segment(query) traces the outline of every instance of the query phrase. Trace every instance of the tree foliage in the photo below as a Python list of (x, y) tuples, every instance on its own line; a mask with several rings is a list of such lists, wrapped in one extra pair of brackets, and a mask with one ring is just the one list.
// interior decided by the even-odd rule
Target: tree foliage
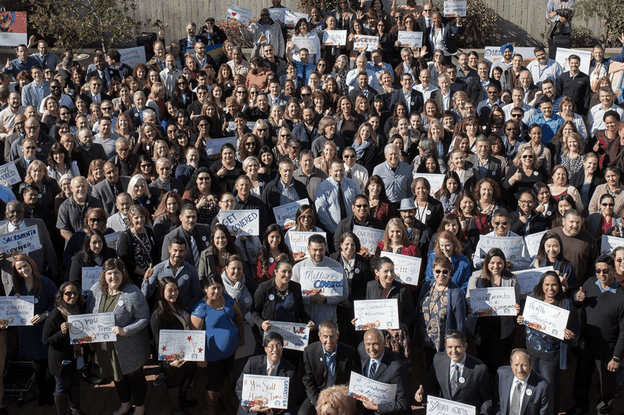
[[(466, 17), (463, 22), (463, 33), (455, 39), (456, 45), (461, 48), (482, 48), (491, 43), (491, 39), (495, 34), (497, 27), (498, 16), (496, 12), (485, 4), (480, 0), (467, 0), (467, 12)], [(443, 2), (436, 5), (440, 11), (443, 12)]]
[(620, 33), (624, 28), (624, 1), (620, 0), (582, 0), (575, 5), (578, 13), (587, 20), (593, 17), (597, 17), (600, 21), (603, 30), (598, 37), (604, 48), (605, 47), (620, 45)]
[(29, 17), (30, 22), (40, 35), (56, 39), (56, 47), (71, 49), (75, 51), (94, 43), (100, 43), (103, 49), (107, 50), (108, 46), (117, 41), (126, 41), (136, 36), (142, 26), (140, 22), (135, 21), (130, 15), (137, 7), (135, 0), (36, 0), (31, 3), (32, 12)]

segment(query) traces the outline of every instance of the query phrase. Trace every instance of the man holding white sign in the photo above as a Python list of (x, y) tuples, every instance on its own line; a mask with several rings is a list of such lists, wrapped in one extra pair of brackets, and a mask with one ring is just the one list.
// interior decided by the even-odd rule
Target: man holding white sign
[(491, 225), (494, 230), (486, 235), (485, 238), (481, 238), (477, 244), (473, 259), (474, 267), (480, 269), (489, 250), (493, 247), (497, 247), (505, 252), (508, 264), (507, 267), (511, 269), (515, 269), (519, 270), (529, 268), (531, 260), (524, 242), (523, 238), (510, 231), (511, 223), (507, 210), (503, 208), (499, 208), (492, 215)]
[[(284, 57), (285, 47), (285, 43), (281, 28), (278, 22), (271, 19), (269, 9), (263, 8), (260, 12), (260, 20), (250, 24), (247, 28), (241, 30), (244, 36), (251, 40), (254, 45), (262, 46), (263, 45), (273, 45), (275, 51), (275, 55), (280, 58)], [(262, 37), (263, 42), (259, 42)]]

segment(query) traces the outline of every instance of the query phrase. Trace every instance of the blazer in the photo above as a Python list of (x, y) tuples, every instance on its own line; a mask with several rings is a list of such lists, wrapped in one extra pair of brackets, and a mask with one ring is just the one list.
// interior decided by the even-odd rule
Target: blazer
[[(278, 181), (281, 180), (280, 175), (266, 184), (262, 193), (261, 198), (266, 207), (269, 212), (269, 219), (270, 223), (275, 223), (275, 218), (272, 211), (274, 207), (280, 206), (280, 196), (281, 194), (278, 187)], [(293, 186), (300, 200), (307, 198), (311, 200), (306, 187), (303, 183), (293, 179)]]
[[(253, 306), (251, 312), (252, 317), (256, 325), (261, 329), (262, 323), (267, 320), (274, 320), (275, 314), (275, 305), (274, 301), (276, 293), (275, 280), (271, 279), (260, 284), (254, 294)], [(307, 323), (312, 320), (304, 308), (300, 284), (294, 281), (290, 281), (288, 289), (293, 296), (295, 301), (295, 322), (303, 323)]]
[[(174, 237), (179, 236), (185, 239), (187, 244), (187, 247), (185, 255), (183, 259), (185, 261), (197, 269), (199, 264), (196, 264), (193, 255), (191, 247), (191, 242), (189, 237), (187, 237), (188, 233), (183, 229), (182, 224), (175, 229), (164, 236), (162, 244), (161, 256), (160, 260), (163, 261), (169, 258), (168, 246), (170, 245), (171, 241)], [(198, 248), (199, 254), (208, 247), (210, 243), (211, 233), (210, 226), (208, 225), (198, 223), (195, 226), (192, 233)]]
[[(295, 381), (296, 367), (291, 363), (282, 357), (277, 367), (277, 371), (271, 375), (290, 378), (288, 397), (288, 408), (285, 412), (295, 413), (293, 408), (297, 405), (297, 382)], [(268, 364), (266, 355), (260, 356), (253, 356), (249, 358), (242, 371), (239, 377), (235, 388), (237, 396), (241, 401), (243, 386), (244, 374), (259, 375), (268, 375), (267, 368)], [(241, 404), (238, 408), (237, 415), (259, 414), (255, 412), (248, 412)]]
[(37, 110), (40, 106), (42, 99), (46, 97), (51, 94), (49, 87), (50, 84), (47, 80), (42, 82), (43, 92), (41, 100), (36, 90), (34, 81), (33, 81), (23, 87), (21, 91), (21, 102), (24, 108), (30, 105), (36, 106)]
[[(56, 281), (59, 274), (59, 267), (58, 260), (50, 236), (49, 232), (43, 220), (34, 218), (33, 219), (25, 218), (24, 223), (25, 227), (36, 226), (42, 248), (31, 252), (28, 255), (35, 263), (41, 275), (49, 275), (53, 281)], [(10, 275), (11, 271), (12, 260), (6, 259), (1, 261), (0, 268)], [(0, 234), (4, 234), (8, 233), (8, 222), (0, 226)], [(50, 273), (47, 272), (46, 263)]]
[[(453, 55), (457, 52), (457, 48), (454, 42), (452, 35), (461, 35), (463, 32), (463, 27), (459, 26), (452, 25), (449, 21), (443, 24), (442, 31), (443, 42), (445, 46), (446, 50), (449, 54)], [(430, 58), (434, 49), (430, 39), (432, 27), (426, 29), (424, 41), (428, 48), (428, 52), (425, 56), (426, 59)]]
[[(368, 282), (373, 280), (374, 276), (368, 259), (356, 253), (354, 264), (354, 273), (351, 284), (348, 301), (351, 302), (355, 300), (362, 300), (366, 299), (366, 289)], [(330, 258), (340, 263), (340, 265), (344, 268), (345, 261), (340, 251), (330, 254)]]
[(514, 212), (510, 213), (510, 220), (512, 224), (510, 230), (520, 236), (524, 236), (540, 232), (546, 230), (550, 228), (549, 221), (538, 213), (533, 212), (533, 213), (529, 221), (529, 228), (527, 233), (526, 230), (526, 224), (519, 219), (520, 215), (519, 210)]
[[(63, 334), (61, 330), (61, 324), (67, 321), (67, 318), (60, 312), (58, 308), (54, 308), (50, 313), (44, 324), (42, 339), (44, 345), (48, 346), (48, 360), (49, 370), (52, 375), (59, 377), (66, 377), (76, 372), (76, 361), (74, 349), (74, 345), (70, 345), (69, 333)], [(70, 364), (62, 364), (63, 361), (70, 361)]]
[[(586, 222), (589, 228), (589, 232), (595, 237), (597, 237), (597, 233), (599, 229), (602, 216), (601, 212), (597, 212), (589, 215)], [(622, 224), (622, 218), (618, 215), (614, 213), (612, 220), (612, 227), (605, 234), (611, 234), (611, 229), (616, 228)]]
[[(316, 342), (307, 346), (304, 350), (303, 357), (304, 367), (303, 382), (307, 397), (313, 405), (316, 405), (320, 392), (328, 386), (327, 381), (328, 371), (323, 347), (321, 342)], [(342, 342), (338, 342), (336, 348), (336, 356), (334, 385), (348, 384), (350, 379), (351, 372), (361, 373), (360, 369), (361, 365), (360, 358), (356, 350), (352, 347)]]
[[(483, 90), (481, 84), (481, 79), (478, 77), (472, 78), (467, 82), (466, 93), (471, 100), (477, 104), (483, 100), (482, 97)], [(500, 83), (492, 78), (489, 79), (490, 84), (494, 84), (498, 86), (500, 91)]]
[(475, 406), (477, 414), (484, 415), (492, 415), (493, 399), (494, 397), (490, 382), (489, 368), (481, 361), (467, 353), (465, 363), (461, 376), (465, 379), (464, 383), (459, 382), (458, 389), (454, 395), (451, 395), (450, 386), (450, 371), (451, 361), (446, 352), (439, 352), (434, 357), (433, 363), (423, 384), (423, 398), (426, 399), (426, 395), (431, 395), (466, 404)]
[[(349, 93), (349, 97), (355, 102), (356, 98), (360, 95), (364, 95), (363, 92), (364, 92), (358, 85)], [(367, 91), (369, 94), (368, 98), (369, 104), (377, 94), (376, 90), (369, 86)]]
[[(487, 171), (487, 176), (485, 177), (492, 178), (496, 183), (501, 183), (505, 176), (505, 172), (502, 165), (501, 161), (497, 158), (493, 156), (488, 155), (486, 163), (484, 167)], [(466, 161), (471, 163), (475, 169), (479, 166), (479, 161), (478, 156), (475, 154), (466, 158)]]
[[(152, 196), (156, 196), (160, 200), (162, 196), (167, 192), (165, 184), (158, 178), (149, 184), (150, 193)], [(178, 193), (181, 197), (184, 192), (184, 187), (181, 181), (172, 175), (169, 179), (170, 185), (170, 189)]]
[(416, 112), (421, 113), (424, 107), (424, 98), (422, 93), (414, 89), (411, 90), (410, 102), (408, 104), (405, 99), (404, 92), (402, 88), (394, 92), (390, 101), (390, 106), (393, 111), (397, 103), (401, 102), (408, 105), (410, 113)]
[[(391, 299), (397, 298), (398, 304), (399, 322), (409, 327), (412, 325), (415, 317), (415, 311), (412, 296), (408, 286), (396, 280), (394, 280), (386, 298)], [(367, 283), (366, 292), (366, 299), (382, 299), (383, 288), (382, 287), (378, 280), (372, 280)]]
[[(553, 396), (553, 392), (552, 388), (546, 380), (536, 372), (531, 371), (527, 380), (527, 384), (525, 394), (522, 400), (520, 415), (550, 415), (552, 412)], [(510, 399), (511, 389), (513, 386), (514, 376), (510, 366), (503, 366), (498, 369), (495, 383), (496, 387), (495, 404), (496, 415), (505, 415), (509, 414), (510, 408)]]
[[(95, 198), (100, 200), (106, 213), (109, 217), (118, 212), (116, 205), (116, 199), (112, 190), (111, 191), (110, 182), (106, 179), (94, 185), (91, 192), (91, 196)], [(127, 191), (129, 180), (130, 182), (130, 177), (124, 176), (119, 176), (119, 182), (123, 191)]]
[[(383, 403), (379, 405), (378, 411), (373, 412), (376, 414), (386, 414), (390, 413), (400, 415), (411, 415), (409, 382), (406, 368), (402, 363), (390, 350), (386, 348), (378, 365), (375, 374), (372, 379), (379, 382), (397, 385), (396, 393), (394, 402)], [(364, 342), (360, 342), (357, 350), (360, 357), (362, 373), (366, 377), (370, 366), (370, 358), (365, 350)]]

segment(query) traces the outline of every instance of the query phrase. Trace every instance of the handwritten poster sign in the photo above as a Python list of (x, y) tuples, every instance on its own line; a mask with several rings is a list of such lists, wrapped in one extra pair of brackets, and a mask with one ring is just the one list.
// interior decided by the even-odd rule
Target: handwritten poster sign
[(419, 284), (419, 280), (421, 268), (422, 259), (415, 257), (387, 252), (382, 252), (380, 257), (387, 257), (393, 261), (394, 265), (394, 269), (397, 279), (406, 284), (417, 285)]
[(288, 10), (284, 12), (284, 22), (283, 20), (284, 25), (290, 28), (294, 28), (296, 24), (300, 19), (304, 19), (308, 20), (309, 15), (305, 13), (299, 13)]
[(293, 36), (292, 40), (295, 45), (298, 49), (306, 48), (310, 54), (314, 54), (318, 53), (318, 51), (316, 45), (315, 39), (309, 38), (305, 38), (297, 36)]
[(70, 344), (81, 344), (105, 342), (111, 342), (116, 341), (116, 335), (112, 333), (112, 329), (115, 325), (114, 313), (100, 313), (96, 314), (89, 314), (71, 315), (67, 317), (70, 324)]
[(612, 250), (616, 248), (624, 245), (624, 238), (616, 237), (609, 235), (602, 235), (601, 240), (600, 251), (600, 255), (610, 254)]
[(399, 329), (398, 299), (384, 299), (382, 300), (354, 300), (354, 314), (356, 318), (356, 330), (366, 330), (370, 328), (389, 329)]
[(430, 195), (433, 196), (442, 186), (444, 178), (444, 174), (426, 173), (419, 173), (414, 177), (420, 178), (424, 178), (429, 182), (430, 186)]
[(515, 291), (514, 287), (490, 287), (488, 288), (479, 288), (469, 290), (471, 315), (474, 317), (499, 316), (516, 316), (515, 306), (516, 302)]
[(514, 272), (514, 275), (517, 279), (520, 289), (521, 294), (521, 298), (526, 298), (529, 294), (533, 292), (534, 288), (540, 280), (543, 274), (548, 271), (553, 271), (553, 266), (547, 266), (549, 267), (533, 268), (527, 269)]
[(1, 166), (0, 167), (0, 181), (4, 181), (8, 186), (13, 186), (13, 185), (21, 182), (22, 180), (16, 167), (14, 162), (10, 162)]
[(296, 231), (292, 230), (287, 233), (286, 243), (291, 250), (294, 255), (300, 255), (305, 254), (306, 257), (310, 257), (307, 249), (309, 237), (313, 235), (318, 234), (322, 235), (325, 239), (327, 244), (326, 232), (310, 232)]
[(39, 235), (39, 232), (35, 224), (24, 229), (5, 234), (0, 237), (1, 250), (6, 253), (8, 257), (12, 257), (22, 253), (27, 254), (42, 248)]
[(378, 404), (394, 402), (396, 395), (397, 384), (387, 384), (370, 379), (354, 372), (351, 372), (348, 394), (354, 398), (361, 401), (366, 401), (374, 404)]
[(400, 43), (399, 47), (418, 47), (418, 48), (422, 47), (422, 39), (424, 33), (420, 32), (398, 31), (398, 35), (397, 39)]
[(524, 324), (529, 327), (540, 332), (547, 334), (560, 340), (564, 340), (564, 333), (569, 317), (570, 311), (539, 300), (532, 297), (527, 297), (524, 310)]
[(23, 12), (1, 11), (0, 14), (0, 46), (17, 46), (21, 44), (28, 44), (27, 25), (27, 15)]
[(467, 8), (465, 0), (458, 0), (450, 1), (446, 0), (448, 1), (444, 1), (444, 17), (455, 17), (459, 16), (462, 17), (466, 17), (466, 10)]
[(323, 37), (322, 42), (323, 45), (344, 46), (346, 45), (347, 35), (347, 30), (325, 30), (323, 33)]
[(272, 20), (277, 21), (284, 22), (285, 18), (285, 13), (286, 11), (290, 11), (290, 9), (285, 7), (281, 7), (283, 8), (270, 8), (268, 9)]
[(237, 143), (237, 137), (225, 137), (223, 138), (214, 138), (205, 140), (205, 144), (206, 152), (208, 156), (216, 155), (221, 153), (221, 148), (227, 143), (231, 144), (236, 147)]
[(501, 249), (505, 255), (506, 260), (509, 261), (514, 262), (522, 259), (522, 253), (524, 246), (524, 242), (522, 236), (502, 237), (484, 235), (479, 238), (479, 245), (482, 252), (482, 256), (484, 257), (490, 249), (495, 248)]
[(379, 42), (379, 38), (377, 36), (355, 35), (354, 40), (354, 49), (365, 48), (369, 52), (377, 50), (377, 46)]
[(139, 46), (131, 48), (124, 49), (120, 49), (121, 58), (120, 62), (128, 65), (133, 68), (136, 65), (140, 63), (146, 63), (146, 55), (144, 46)]
[(277, 224), (284, 228), (289, 228), (293, 226), (295, 222), (296, 212), (301, 205), (311, 204), (307, 198), (298, 201), (275, 207), (273, 211)]
[(0, 325), (5, 326), (32, 326), (31, 320), (34, 316), (34, 306), (35, 296), (20, 296), (19, 298), (14, 296), (4, 296), (0, 298)]
[(271, 328), (264, 333), (264, 337), (271, 332), (275, 332), (281, 335), (284, 341), (284, 348), (292, 350), (303, 351), (308, 344), (309, 340), (309, 329), (306, 324), (271, 321)]
[(528, 254), (533, 258), (537, 255), (539, 248), (540, 243), (543, 236), (547, 231), (542, 231), (534, 234), (526, 235), (524, 238), (527, 249)]
[(205, 352), (206, 334), (204, 330), (160, 330), (159, 335), (159, 340), (158, 361), (173, 361), (177, 360), (194, 361), (204, 361), (205, 357)]
[(342, 268), (320, 267), (302, 267), (300, 274), (300, 282), (302, 290), (302, 295), (306, 296), (313, 295), (319, 288), (321, 294), (327, 297), (339, 297), (343, 295), (344, 283), (344, 272)]
[(252, 14), (252, 10), (238, 6), (230, 4), (228, 4), (226, 19), (229, 20), (238, 20), (241, 24), (245, 25), (249, 25)]
[(258, 209), (253, 209), (249, 210), (223, 210), (219, 211), (219, 221), (229, 229), (236, 236), (259, 236), (259, 224), (260, 218)]
[(558, 47), (556, 52), (555, 61), (562, 67), (563, 73), (570, 70), (568, 62), (569, 55), (577, 55), (581, 61), (579, 70), (585, 74), (589, 74), (590, 62), (592, 58), (590, 51), (577, 50), (573, 49), (560, 48)]
[(290, 378), (286, 377), (255, 375), (244, 374), (241, 401), (241, 405), (250, 407), (258, 405), (266, 406), (270, 408), (283, 409), (287, 409), (288, 403), (288, 395)]
[(476, 410), (474, 406), (436, 397), (428, 394), (426, 415), (476, 415)]
[(357, 225), (354, 225), (353, 230), (354, 234), (359, 238), (361, 244), (362, 250), (372, 255), (374, 254), (377, 246), (378, 242), (382, 240), (385, 232), (384, 230), (375, 229), (361, 226)]
[(81, 283), (83, 295), (88, 290), (90, 290), (93, 285), (99, 281), (102, 271), (102, 267), (82, 267), (82, 279)]

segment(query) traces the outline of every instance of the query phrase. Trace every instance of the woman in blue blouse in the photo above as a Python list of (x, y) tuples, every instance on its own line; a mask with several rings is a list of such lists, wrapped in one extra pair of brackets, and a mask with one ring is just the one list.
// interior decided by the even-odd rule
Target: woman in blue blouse
[[(552, 270), (544, 273), (530, 296), (547, 303), (569, 311), (568, 323), (564, 333), (564, 341), (526, 326), (525, 330), (526, 347), (533, 360), (533, 370), (543, 376), (554, 389), (554, 405), (553, 412), (558, 413), (559, 407), (560, 385), (560, 372), (567, 369), (572, 357), (570, 353), (571, 342), (580, 335), (580, 327), (577, 310), (572, 301), (564, 296), (563, 288), (558, 274)], [(517, 319), (518, 324), (524, 324), (524, 319), (521, 314)]]
[(233, 298), (224, 291), (224, 284), (220, 275), (211, 275), (202, 281), (202, 288), (205, 294), (196, 307), (191, 316), (191, 327), (195, 330), (206, 330), (206, 361), (198, 363), (198, 366), (207, 368), (208, 382), (206, 386), (206, 397), (208, 413), (215, 413), (217, 402), (220, 396), (224, 381), (232, 369), (235, 355), (237, 348), (244, 343), (243, 318), (241, 311)]
[(553, 232), (548, 232), (543, 235), (539, 245), (538, 252), (533, 262), (533, 266), (537, 268), (549, 266), (553, 266), (553, 268), (560, 278), (564, 292), (573, 290), (577, 283), (577, 279), (575, 271), (571, 263), (563, 256), (563, 244), (560, 236)]
[(433, 270), (433, 260), (437, 257), (445, 257), (452, 263), (450, 280), (459, 286), (465, 296), (471, 273), (471, 267), (469, 259), (462, 254), (462, 244), (452, 232), (446, 230), (441, 232), (435, 242), (434, 249), (428, 253), (425, 281), (433, 281), (435, 278)]
[(11, 267), (13, 288), (9, 294), (15, 296), (34, 296), (34, 315), (30, 320), (31, 326), (23, 326), (27, 322), (22, 322), (18, 328), (19, 344), (19, 354), (31, 359), (35, 373), (39, 391), (38, 401), (39, 405), (54, 404), (53, 392), (54, 388), (54, 378), (48, 374), (48, 348), (42, 341), (44, 322), (54, 307), (55, 296), (58, 290), (54, 283), (46, 277), (40, 275), (36, 265), (32, 259), (26, 254), (19, 254), (14, 259)]

